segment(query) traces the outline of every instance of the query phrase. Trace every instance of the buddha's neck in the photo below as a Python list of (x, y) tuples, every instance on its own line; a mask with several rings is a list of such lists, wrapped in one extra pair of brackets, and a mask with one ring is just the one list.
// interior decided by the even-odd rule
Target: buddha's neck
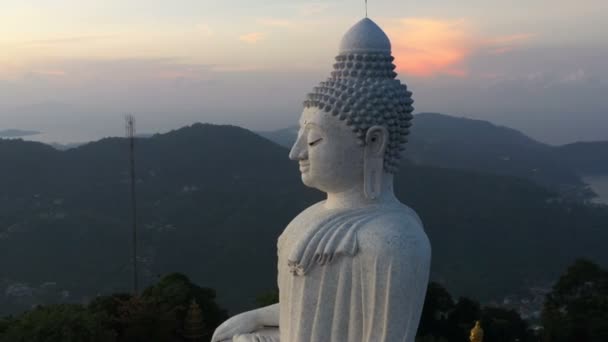
[(398, 203), (398, 201), (394, 194), (393, 185), (393, 175), (385, 173), (383, 177), (382, 186), (382, 190), (376, 199), (370, 199), (366, 197), (363, 184), (362, 183), (346, 191), (337, 193), (327, 193), (327, 199), (324, 204), (326, 209), (359, 208), (374, 205), (381, 205)]

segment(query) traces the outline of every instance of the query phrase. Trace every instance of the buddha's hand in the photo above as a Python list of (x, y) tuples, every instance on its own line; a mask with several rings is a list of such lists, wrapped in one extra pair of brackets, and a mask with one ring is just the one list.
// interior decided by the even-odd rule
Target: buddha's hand
[(254, 310), (237, 315), (229, 319), (220, 325), (215, 331), (211, 341), (213, 342), (232, 341), (233, 337), (244, 334), (248, 334), (258, 329), (263, 325), (259, 322), (256, 311)]

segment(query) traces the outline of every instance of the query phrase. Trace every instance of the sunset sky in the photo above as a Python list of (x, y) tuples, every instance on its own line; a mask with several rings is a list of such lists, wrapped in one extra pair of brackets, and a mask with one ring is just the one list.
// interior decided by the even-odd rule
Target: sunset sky
[[(137, 117), (139, 131), (164, 131), (195, 122), (229, 123), (259, 130), (270, 130), (295, 125), (306, 92), (317, 83), (327, 77), (342, 34), (365, 14), (363, 1), (347, 0), (317, 2), (289, 0), (252, 1), (238, 0), (207, 1), (203, 0), (97, 0), (0, 0), (0, 129), (17, 128), (56, 132), (50, 140), (75, 141), (122, 134), (122, 115), (128, 111)], [(369, 0), (369, 14), (387, 33), (392, 41), (400, 79), (413, 89), (416, 112), (437, 112), (487, 120), (519, 129), (537, 139), (551, 143), (563, 143), (579, 140), (608, 139), (608, 15), (608, 1), (600, 0), (420, 1)]]

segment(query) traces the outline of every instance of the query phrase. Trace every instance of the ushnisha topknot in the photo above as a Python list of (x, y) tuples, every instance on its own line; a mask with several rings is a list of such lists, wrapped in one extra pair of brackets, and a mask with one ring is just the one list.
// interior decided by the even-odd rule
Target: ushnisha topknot
[(413, 111), (411, 93), (400, 81), (393, 79), (383, 79), (375, 77), (357, 79), (351, 76), (346, 77), (332, 77), (315, 88), (304, 103), (305, 107), (316, 107), (339, 118), (347, 124), (358, 137), (358, 143), (363, 147), (366, 133), (368, 128), (375, 125), (385, 126), (389, 132), (389, 141), (385, 152), (384, 165), (385, 171), (389, 173), (397, 173), (401, 153), (405, 148)]
[(372, 20), (365, 18), (350, 29), (344, 37), (330, 77), (313, 89), (304, 102), (305, 108), (316, 107), (344, 121), (358, 137), (358, 143), (363, 147), (368, 128), (375, 125), (385, 126), (389, 132), (389, 139), (384, 158), (384, 168), (387, 173), (397, 173), (400, 158), (405, 146), (411, 124), (413, 108), (412, 92), (396, 78), (395, 66), (388, 37)]

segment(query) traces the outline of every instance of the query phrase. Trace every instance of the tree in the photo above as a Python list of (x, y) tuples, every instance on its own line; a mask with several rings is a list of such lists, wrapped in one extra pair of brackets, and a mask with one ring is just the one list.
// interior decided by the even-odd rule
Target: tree
[(583, 342), (593, 342), (608, 341), (608, 272), (592, 262), (584, 259), (579, 259), (562, 275), (549, 294), (547, 295), (542, 315), (543, 331), (543, 341), (560, 342), (572, 341)]
[[(179, 322), (184, 322), (189, 307), (192, 300), (195, 300), (199, 306), (203, 315), (204, 334), (203, 339), (210, 340), (214, 330), (221, 323), (228, 318), (227, 312), (219, 307), (215, 301), (216, 293), (213, 289), (200, 287), (190, 281), (184, 274), (174, 273), (164, 277), (155, 285), (148, 287), (142, 294), (142, 299), (148, 301), (154, 302), (158, 307), (168, 307), (175, 308), (175, 315)], [(180, 330), (183, 330), (183, 324), (180, 324)]]
[(184, 326), (184, 337), (189, 341), (202, 341), (204, 334), (204, 326), (202, 314), (200, 308), (194, 299), (190, 305), (188, 312), (185, 319)]
[(133, 297), (121, 303), (117, 319), (121, 328), (121, 334), (118, 341), (131, 342), (154, 342), (171, 341), (175, 339), (180, 325), (176, 313), (178, 308), (170, 305), (162, 304), (157, 301), (141, 297)]
[(431, 282), (428, 287), (424, 306), (418, 331), (418, 341), (439, 341), (462, 342), (468, 341), (469, 333), (475, 322), (480, 318), (481, 314), (480, 304), (473, 300), (462, 297), (455, 303), (447, 290), (438, 283)]
[(453, 311), (455, 304), (451, 296), (447, 290), (439, 284), (434, 282), (431, 282), (428, 287), (422, 314), (418, 330), (418, 336), (447, 336), (450, 329), (448, 325), (448, 316)]
[(0, 336), (7, 331), (11, 323), (11, 321), (10, 317), (6, 317), (8, 318), (0, 318)]
[(450, 341), (468, 341), (470, 331), (474, 326), (476, 321), (481, 318), (481, 307), (479, 302), (462, 296), (455, 305), (448, 318), (448, 326), (449, 330), (447, 334), (447, 339)]
[(83, 305), (69, 304), (59, 304), (61, 305), (40, 306), (17, 317), (10, 321), (4, 332), (0, 331), (0, 342), (7, 342), (30, 341), (41, 342), (108, 342), (115, 341), (115, 334), (102, 324), (106, 319), (103, 315), (90, 313)]
[(495, 342), (512, 342), (517, 341), (524, 342), (533, 340), (533, 336), (531, 332), (528, 328), (528, 324), (524, 321), (516, 311), (512, 310), (507, 310), (502, 308), (492, 307), (484, 307), (482, 310), (482, 315), (481, 324), (484, 330), (484, 340)]
[(117, 334), (119, 341), (171, 341), (179, 338), (186, 329), (187, 315), (190, 305), (193, 300), (197, 303), (201, 312), (202, 340), (209, 340), (215, 328), (227, 318), (227, 313), (216, 304), (215, 299), (216, 295), (214, 290), (200, 287), (192, 283), (184, 274), (174, 273), (161, 278), (158, 283), (146, 288), (138, 298), (127, 294), (117, 294), (107, 297), (96, 298), (89, 306), (90, 310), (103, 313), (110, 318), (108, 324)]
[(0, 342), (148, 342), (183, 341), (182, 335), (186, 331), (188, 336), (200, 337), (199, 341), (209, 340), (213, 331), (227, 316), (226, 312), (219, 307), (215, 301), (215, 290), (196, 286), (184, 275), (174, 273), (163, 278), (155, 285), (148, 287), (139, 297), (121, 293), (96, 298), (88, 305), (61, 304), (38, 307), (13, 318), (0, 319)]

